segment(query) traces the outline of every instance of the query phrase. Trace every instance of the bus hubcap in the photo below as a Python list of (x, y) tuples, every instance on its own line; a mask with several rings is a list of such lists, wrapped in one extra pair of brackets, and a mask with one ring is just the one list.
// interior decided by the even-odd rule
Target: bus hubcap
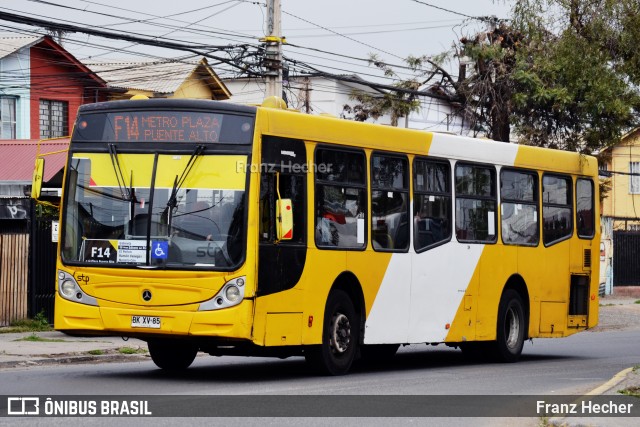
[(330, 342), (331, 348), (333, 352), (342, 354), (348, 350), (351, 338), (351, 326), (348, 317), (341, 313), (335, 313), (332, 319), (332, 324)]

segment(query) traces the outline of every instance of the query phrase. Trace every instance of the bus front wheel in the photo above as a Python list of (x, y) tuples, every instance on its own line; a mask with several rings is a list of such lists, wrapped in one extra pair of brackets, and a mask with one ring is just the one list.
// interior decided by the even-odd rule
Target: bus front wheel
[(516, 362), (520, 357), (523, 347), (526, 334), (526, 324), (524, 305), (519, 293), (511, 289), (507, 289), (503, 294), (500, 303), (498, 312), (497, 333), (497, 340), (495, 343), (495, 354), (497, 361), (506, 362)]
[(325, 375), (345, 375), (349, 370), (355, 357), (359, 340), (359, 320), (350, 297), (343, 290), (334, 290), (329, 295), (326, 305), (323, 326), (322, 344), (314, 346), (308, 346), (305, 350), (305, 356), (307, 363), (316, 370)]
[(198, 347), (183, 341), (177, 340), (154, 340), (148, 342), (148, 346), (149, 352), (154, 363), (161, 369), (174, 371), (187, 369), (192, 363), (197, 355)]

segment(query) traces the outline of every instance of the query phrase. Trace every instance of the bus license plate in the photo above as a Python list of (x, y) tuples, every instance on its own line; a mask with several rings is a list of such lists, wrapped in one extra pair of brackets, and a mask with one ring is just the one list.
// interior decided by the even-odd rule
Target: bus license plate
[(148, 328), (159, 329), (161, 326), (161, 317), (145, 316), (132, 316), (131, 327), (138, 328)]

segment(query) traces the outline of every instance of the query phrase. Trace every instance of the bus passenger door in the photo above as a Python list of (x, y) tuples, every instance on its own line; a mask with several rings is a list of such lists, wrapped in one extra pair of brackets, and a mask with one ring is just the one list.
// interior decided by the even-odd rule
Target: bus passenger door
[[(261, 325), (264, 321), (264, 345), (273, 346), (300, 345), (302, 337), (302, 296), (300, 282), (306, 259), (306, 211), (307, 207), (306, 180), (303, 168), (294, 166), (306, 162), (306, 151), (303, 141), (271, 137), (264, 137), (260, 184), (259, 219), (258, 283), (256, 305), (256, 322)], [(276, 207), (278, 200), (290, 199), (293, 213), (293, 232), (290, 239), (279, 240), (276, 231), (278, 218)], [(261, 331), (255, 330), (255, 338), (259, 343)]]

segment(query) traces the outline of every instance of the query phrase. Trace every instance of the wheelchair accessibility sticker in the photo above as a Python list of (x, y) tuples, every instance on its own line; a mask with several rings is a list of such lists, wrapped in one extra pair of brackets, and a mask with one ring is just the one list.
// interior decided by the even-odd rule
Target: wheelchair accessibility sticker
[(153, 241), (152, 244), (152, 248), (151, 257), (154, 259), (167, 259), (168, 255), (168, 242), (166, 241)]

